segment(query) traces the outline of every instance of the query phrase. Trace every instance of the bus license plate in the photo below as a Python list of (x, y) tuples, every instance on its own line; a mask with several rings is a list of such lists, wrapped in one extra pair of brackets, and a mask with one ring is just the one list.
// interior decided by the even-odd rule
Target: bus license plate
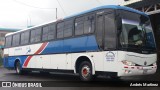
[(143, 72), (143, 74), (146, 74), (148, 70), (146, 69), (144, 69)]

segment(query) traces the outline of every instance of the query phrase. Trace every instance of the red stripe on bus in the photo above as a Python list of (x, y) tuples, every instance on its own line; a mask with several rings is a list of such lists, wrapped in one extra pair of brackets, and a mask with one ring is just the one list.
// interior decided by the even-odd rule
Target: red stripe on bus
[(34, 54), (40, 54), (40, 52), (44, 49), (48, 42), (44, 43), (42, 45)]
[(24, 67), (28, 67), (27, 66), (29, 62), (32, 57), (33, 56), (28, 56), (24, 64)]
[[(43, 51), (41, 50), (45, 50), (44, 49), (48, 43), (47, 41), (45, 44), (44, 42), (41, 46), (34, 54), (39, 54)], [(27, 67), (27, 66), (29, 62), (33, 56), (28, 56), (26, 60), (25, 61), (24, 65), (22, 66), (26, 67)]]

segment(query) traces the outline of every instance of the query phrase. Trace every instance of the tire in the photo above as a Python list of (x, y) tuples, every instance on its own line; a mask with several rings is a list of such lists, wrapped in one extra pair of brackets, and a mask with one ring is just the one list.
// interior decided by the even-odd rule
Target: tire
[(20, 65), (20, 61), (16, 62), (16, 64), (15, 69), (17, 74), (22, 74), (22, 71)]
[(16, 62), (16, 64), (15, 69), (17, 74), (22, 75), (27, 74), (31, 71), (27, 71), (21, 70), (20, 61)]
[(90, 62), (86, 61), (85, 61), (81, 63), (79, 67), (79, 75), (81, 80), (84, 81), (92, 81), (93, 79), (92, 70), (92, 66)]

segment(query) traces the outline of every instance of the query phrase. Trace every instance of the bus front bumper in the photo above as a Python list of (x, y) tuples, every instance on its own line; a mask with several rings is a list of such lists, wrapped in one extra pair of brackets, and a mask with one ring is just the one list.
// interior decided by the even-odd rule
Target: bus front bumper
[(128, 76), (141, 75), (147, 75), (156, 73), (157, 67), (158, 66), (145, 66), (147, 67), (141, 66), (124, 66), (123, 69), (118, 72), (118, 76)]

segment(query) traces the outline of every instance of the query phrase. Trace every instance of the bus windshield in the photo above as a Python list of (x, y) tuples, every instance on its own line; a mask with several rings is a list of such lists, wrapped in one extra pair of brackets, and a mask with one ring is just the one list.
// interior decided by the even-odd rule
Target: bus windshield
[[(145, 51), (147, 54), (149, 50), (150, 51), (152, 52), (156, 50), (156, 46), (155, 44), (154, 37), (151, 26), (150, 22), (148, 17), (133, 13), (130, 12), (123, 12), (122, 17), (123, 17), (122, 20), (122, 32), (120, 33), (120, 37), (119, 39), (121, 47), (131, 51), (135, 50), (134, 51), (134, 52), (141, 51), (139, 52)], [(128, 16), (126, 16), (127, 14), (128, 13)], [(130, 14), (132, 15), (129, 15)]]

